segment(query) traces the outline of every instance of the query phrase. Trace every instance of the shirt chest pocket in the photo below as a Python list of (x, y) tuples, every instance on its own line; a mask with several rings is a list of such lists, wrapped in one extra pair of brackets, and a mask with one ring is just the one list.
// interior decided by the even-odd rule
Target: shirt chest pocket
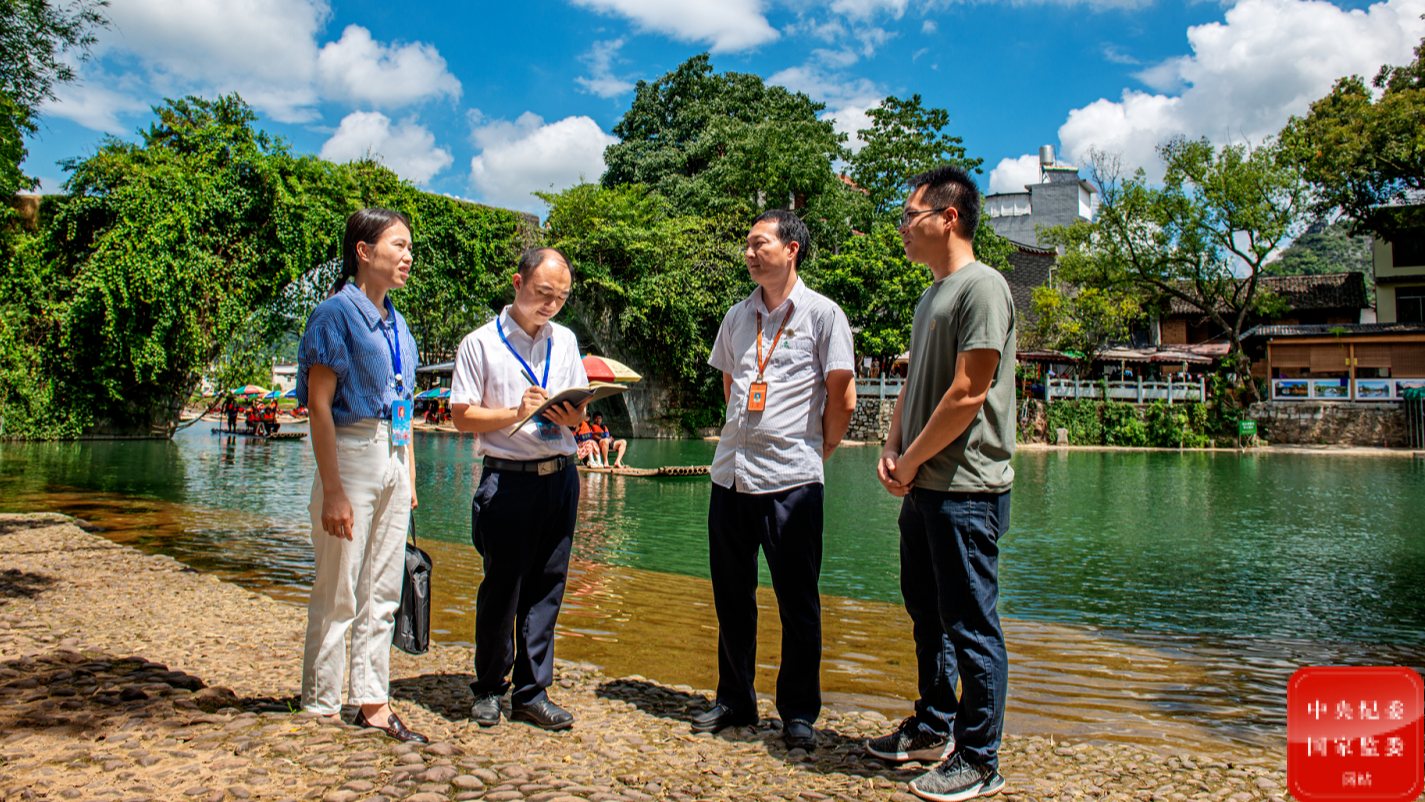
[(791, 339), (784, 339), (778, 345), (771, 356), (771, 364), (782, 369), (796, 369), (812, 365), (815, 358), (813, 343), (810, 337), (796, 337)]

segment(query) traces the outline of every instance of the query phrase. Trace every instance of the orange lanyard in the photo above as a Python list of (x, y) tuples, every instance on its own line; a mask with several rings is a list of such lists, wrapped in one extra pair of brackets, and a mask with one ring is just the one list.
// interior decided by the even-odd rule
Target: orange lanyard
[(778, 342), (794, 310), (794, 306), (789, 302), (789, 308), (769, 348), (766, 359), (763, 358), (762, 337), (762, 314), (758, 310), (757, 317), (758, 328), (757, 333), (757, 365), (759, 369), (757, 381), (762, 381), (766, 365), (775, 349)]

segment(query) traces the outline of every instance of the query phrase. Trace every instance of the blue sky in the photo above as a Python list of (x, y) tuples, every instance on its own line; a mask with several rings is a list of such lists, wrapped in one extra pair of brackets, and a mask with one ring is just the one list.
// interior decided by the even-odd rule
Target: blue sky
[(1018, 2), (883, 0), (571, 0), (513, 3), (432, 0), (419, 4), (347, 0), (111, 0), (112, 29), (104, 32), (80, 84), (62, 88), (59, 101), (46, 107), (43, 132), (31, 142), (27, 170), (53, 192), (64, 176), (55, 161), (92, 152), (105, 133), (129, 138), (152, 119), (149, 106), (171, 96), (238, 91), (260, 111), (262, 127), (286, 137), (296, 149), (340, 161), (371, 153), (428, 190), (541, 213), (545, 207), (528, 192), (597, 178), (611, 130), (633, 97), (633, 82), (657, 77), (697, 52), (710, 51), (716, 69), (754, 73), (828, 104), (826, 115), (852, 135), (880, 97), (919, 93), (927, 104), (950, 110), (951, 129), (984, 164), (985, 191), (1013, 189), (1036, 176), (1033, 153), (1051, 143), (1063, 159), (1082, 164), (1089, 147), (1121, 154), (1126, 164), (1155, 169), (1154, 145), (1173, 135), (1207, 136), (1215, 141), (1261, 141), (1347, 73), (1373, 74), (1381, 63), (1404, 63), (1425, 34), (1425, 0), (1326, 3), (1301, 0), (1171, 3), (1148, 0), (1022, 0)]

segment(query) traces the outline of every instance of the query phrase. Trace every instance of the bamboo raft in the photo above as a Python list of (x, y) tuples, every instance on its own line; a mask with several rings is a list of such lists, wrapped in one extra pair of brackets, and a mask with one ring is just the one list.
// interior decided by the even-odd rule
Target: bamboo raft
[(303, 432), (279, 432), (272, 434), (253, 433), (243, 429), (233, 430), (220, 427), (212, 429), (212, 433), (249, 437), (253, 437), (265, 440), (273, 440), (296, 441), (305, 438), (307, 433)]
[(650, 469), (634, 468), (587, 467), (581, 464), (577, 468), (581, 472), (648, 478), (667, 477), (681, 477), (709, 475), (711, 466), (665, 466)]

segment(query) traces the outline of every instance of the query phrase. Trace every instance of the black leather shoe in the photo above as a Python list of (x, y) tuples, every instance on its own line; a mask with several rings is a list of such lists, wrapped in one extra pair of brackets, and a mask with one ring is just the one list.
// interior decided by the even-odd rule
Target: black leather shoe
[(786, 722), (784, 726), (784, 739), (788, 749), (800, 748), (809, 752), (816, 748), (817, 734), (810, 722), (794, 719)]
[(530, 704), (513, 708), (511, 715), (511, 720), (527, 721), (547, 730), (556, 731), (572, 727), (575, 717), (546, 697)]
[(476, 698), (471, 710), (471, 718), (482, 727), (492, 727), (499, 724), (502, 716), (500, 703), (501, 695), (488, 694)]
[(389, 713), (387, 717), (387, 723), (385, 727), (380, 727), (369, 723), (366, 719), (364, 712), (359, 711), (353, 722), (354, 726), (378, 729), (395, 740), (403, 742), (429, 743), (428, 739), (425, 735), (413, 732), (407, 729), (395, 713)]
[(715, 732), (730, 726), (742, 726), (756, 723), (756, 717), (736, 716), (731, 708), (718, 702), (709, 710), (694, 717), (691, 723), (691, 731), (696, 732)]

